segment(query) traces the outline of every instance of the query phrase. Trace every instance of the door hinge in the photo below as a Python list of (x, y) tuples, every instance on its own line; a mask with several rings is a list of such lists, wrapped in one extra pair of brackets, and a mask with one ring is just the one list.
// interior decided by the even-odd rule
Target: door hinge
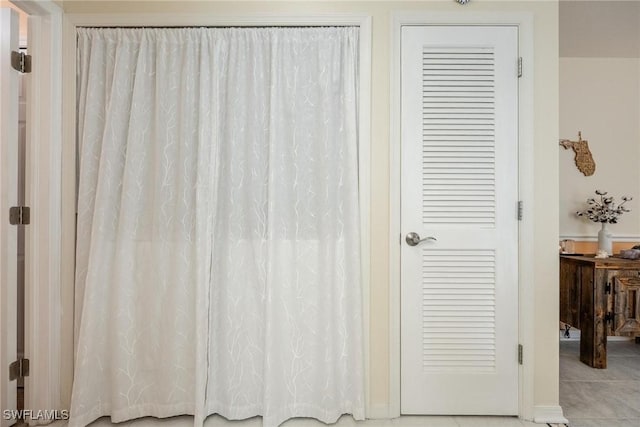
[(519, 57), (518, 60), (518, 66), (517, 68), (518, 78), (521, 78), (523, 73), (523, 61), (522, 57)]
[(29, 359), (23, 358), (13, 362), (9, 366), (9, 377), (10, 381), (29, 376)]
[(518, 201), (517, 206), (517, 218), (520, 222), (523, 218), (523, 201)]
[(607, 282), (607, 284), (605, 286), (605, 294), (611, 294), (612, 287), (611, 286), (611, 282)]
[(518, 346), (518, 361), (519, 365), (523, 365), (523, 346), (524, 345), (520, 344)]
[(21, 73), (31, 73), (32, 67), (32, 59), (31, 55), (28, 55), (23, 52), (11, 51), (11, 64), (13, 68)]
[(11, 225), (26, 225), (30, 224), (30, 208), (25, 206), (10, 207), (10, 213), (9, 217)]
[(604, 321), (607, 322), (613, 322), (614, 318), (614, 316), (612, 312), (607, 312), (604, 317)]

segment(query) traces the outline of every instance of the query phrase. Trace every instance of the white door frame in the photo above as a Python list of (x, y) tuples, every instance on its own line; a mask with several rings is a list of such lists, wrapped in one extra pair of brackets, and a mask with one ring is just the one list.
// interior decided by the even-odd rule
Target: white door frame
[(62, 286), (59, 290), (62, 296), (64, 341), (58, 350), (63, 361), (67, 362), (60, 373), (64, 395), (70, 398), (73, 372), (74, 347), (73, 316), (74, 299), (76, 175), (76, 28), (85, 26), (98, 27), (156, 26), (201, 26), (210, 27), (235, 26), (360, 26), (359, 125), (359, 160), (361, 259), (361, 271), (363, 294), (365, 392), (366, 414), (370, 411), (370, 387), (369, 383), (370, 361), (369, 327), (370, 321), (370, 173), (371, 95), (371, 41), (372, 37), (371, 16), (364, 14), (350, 14), (344, 13), (313, 15), (279, 15), (259, 14), (225, 15), (184, 13), (180, 14), (160, 13), (134, 13), (130, 14), (65, 14), (63, 33), (63, 112), (63, 140), (61, 163), (56, 165), (62, 178), (62, 189), (55, 194), (62, 194), (62, 255)]
[(31, 224), (25, 228), (25, 357), (30, 359), (30, 375), (25, 378), (25, 407), (34, 411), (60, 409), (66, 404), (60, 393), (60, 370), (64, 363), (59, 357), (60, 341), (62, 337), (61, 320), (64, 316), (60, 302), (61, 228), (60, 169), (62, 138), (61, 130), (62, 86), (61, 74), (62, 32), (62, 8), (52, 0), (11, 0), (11, 2), (28, 15), (28, 52), (32, 57), (32, 72), (27, 76), (26, 171), (26, 205), (31, 207)]
[(15, 414), (5, 417), (4, 410), (12, 411), (17, 409), (17, 380), (10, 380), (9, 365), (17, 360), (17, 334), (18, 330), (17, 313), (17, 274), (18, 236), (17, 227), (10, 223), (10, 207), (16, 205), (18, 197), (19, 122), (19, 75), (11, 66), (10, 53), (18, 49), (19, 41), (19, 17), (14, 9), (1, 7), (0, 26), (3, 31), (0, 35), (1, 53), (0, 89), (3, 97), (0, 107), (0, 182), (2, 188), (0, 199), (0, 277), (0, 407), (3, 411), (0, 426), (9, 426), (14, 423)]
[(519, 200), (524, 201), (523, 218), (519, 226), (519, 341), (523, 346), (524, 364), (520, 366), (519, 379), (519, 418), (530, 420), (534, 418), (534, 313), (532, 304), (528, 303), (534, 299), (533, 278), (533, 248), (530, 243), (533, 239), (533, 126), (534, 122), (533, 107), (533, 34), (533, 17), (530, 13), (458, 12), (454, 13), (422, 12), (411, 11), (394, 13), (391, 25), (391, 59), (390, 177), (390, 296), (390, 314), (389, 361), (390, 396), (389, 417), (400, 417), (400, 368), (400, 259), (401, 237), (400, 209), (401, 143), (400, 125), (401, 121), (401, 27), (408, 25), (516, 25), (519, 29), (519, 51), (523, 61), (523, 71), (519, 86)]

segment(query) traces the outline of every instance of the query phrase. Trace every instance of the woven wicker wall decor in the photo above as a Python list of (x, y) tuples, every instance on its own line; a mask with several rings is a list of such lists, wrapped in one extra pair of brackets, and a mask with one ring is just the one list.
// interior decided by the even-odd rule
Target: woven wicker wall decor
[(588, 145), (588, 141), (582, 139), (581, 132), (578, 132), (578, 141), (573, 141), (565, 139), (560, 140), (559, 144), (566, 149), (571, 148), (575, 154), (575, 163), (579, 171), (583, 173), (586, 176), (590, 176), (594, 174), (596, 167), (596, 165)]

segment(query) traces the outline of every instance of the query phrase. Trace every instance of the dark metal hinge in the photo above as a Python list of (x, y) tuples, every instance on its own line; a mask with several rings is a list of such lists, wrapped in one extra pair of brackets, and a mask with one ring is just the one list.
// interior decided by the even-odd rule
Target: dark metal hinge
[(607, 282), (607, 284), (605, 286), (605, 294), (611, 294), (612, 289), (611, 284), (611, 282)]
[(30, 224), (30, 208), (26, 206), (18, 206), (10, 208), (10, 213), (9, 217), (11, 225), (26, 225)]
[(523, 363), (523, 346), (524, 345), (520, 344), (518, 346), (518, 362), (521, 366)]
[(32, 59), (31, 55), (28, 55), (23, 52), (11, 51), (11, 64), (13, 68), (21, 73), (31, 73), (32, 69)]
[(520, 222), (523, 218), (523, 201), (518, 201), (517, 208), (517, 218)]
[(605, 322), (613, 322), (614, 318), (614, 316), (612, 312), (607, 312), (604, 317)]
[(523, 73), (523, 61), (522, 57), (519, 57), (518, 60), (518, 78), (521, 78)]
[(23, 358), (13, 362), (9, 366), (9, 377), (10, 381), (29, 376), (29, 359)]

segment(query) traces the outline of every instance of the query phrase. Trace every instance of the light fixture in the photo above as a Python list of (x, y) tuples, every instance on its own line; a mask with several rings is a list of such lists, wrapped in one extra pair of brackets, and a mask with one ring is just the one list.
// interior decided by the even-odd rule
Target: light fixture
[(468, 4), (467, 3), (471, 0), (456, 0), (456, 2), (462, 5)]

